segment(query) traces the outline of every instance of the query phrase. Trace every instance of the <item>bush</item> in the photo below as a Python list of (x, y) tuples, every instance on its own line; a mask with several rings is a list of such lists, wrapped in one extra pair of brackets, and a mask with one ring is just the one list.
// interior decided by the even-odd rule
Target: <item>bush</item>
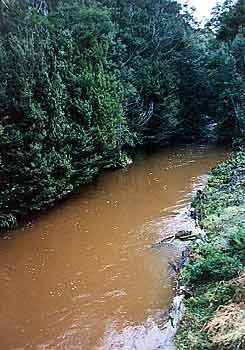
[(242, 267), (241, 261), (238, 257), (234, 256), (230, 256), (226, 253), (222, 251), (219, 247), (215, 247), (211, 244), (202, 244), (199, 248), (195, 250), (195, 259), (189, 264), (184, 268), (183, 275), (183, 281), (187, 284), (199, 284), (206, 283), (211, 281), (226, 280), (231, 278), (237, 276)]
[(237, 227), (229, 234), (229, 241), (230, 245), (232, 248), (232, 250), (239, 254), (241, 254), (244, 258), (245, 244), (245, 222), (239, 222)]

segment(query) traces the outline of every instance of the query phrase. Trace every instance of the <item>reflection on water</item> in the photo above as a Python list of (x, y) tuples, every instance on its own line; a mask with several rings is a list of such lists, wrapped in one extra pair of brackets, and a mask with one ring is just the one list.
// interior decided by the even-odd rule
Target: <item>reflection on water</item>
[(149, 247), (164, 236), (191, 225), (185, 208), (190, 201), (192, 190), (204, 180), (203, 176), (220, 160), (226, 156), (226, 150), (215, 147), (189, 146), (168, 149), (139, 161), (127, 169), (107, 173), (99, 179), (97, 183), (83, 188), (81, 192), (43, 215), (31, 224), (13, 233), (10, 240), (0, 241), (0, 341), (1, 349), (8, 350), (32, 349), (45, 350), (49, 349), (88, 350), (126, 349), (152, 350), (162, 345), (161, 337), (164, 323), (164, 313), (168, 308), (173, 292), (172, 286), (168, 274), (168, 261), (171, 251), (153, 249)]

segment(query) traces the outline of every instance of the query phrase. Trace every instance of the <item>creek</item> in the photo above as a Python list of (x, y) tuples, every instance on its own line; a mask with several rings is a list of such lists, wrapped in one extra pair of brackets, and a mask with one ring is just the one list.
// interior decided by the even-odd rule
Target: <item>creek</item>
[(204, 183), (211, 168), (227, 156), (228, 151), (222, 147), (202, 145), (167, 148), (154, 154), (142, 157), (126, 169), (105, 172), (95, 183), (84, 187), (77, 193), (23, 227), (9, 233), (6, 239), (0, 241), (0, 348), (6, 350), (114, 350), (121, 349), (154, 350), (162, 345), (161, 335), (164, 328), (165, 316), (174, 294), (174, 284), (169, 274), (169, 261), (172, 257), (174, 251), (167, 246), (160, 249), (151, 248), (154, 243), (161, 240), (164, 236), (175, 233), (183, 229), (191, 229), (192, 222), (188, 216), (188, 206), (194, 191)]

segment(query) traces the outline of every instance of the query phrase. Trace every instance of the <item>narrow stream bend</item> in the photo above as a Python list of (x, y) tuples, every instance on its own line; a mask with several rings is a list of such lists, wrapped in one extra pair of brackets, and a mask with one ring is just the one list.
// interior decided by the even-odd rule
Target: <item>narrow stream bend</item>
[(168, 261), (172, 252), (165, 250), (150, 249), (151, 245), (166, 235), (187, 227), (191, 224), (187, 219), (186, 208), (190, 201), (193, 190), (204, 181), (207, 174), (213, 166), (226, 157), (227, 150), (212, 146), (187, 146), (168, 149), (145, 158), (127, 169), (110, 172), (100, 177), (97, 183), (83, 188), (81, 192), (43, 215), (33, 223), (12, 233), (9, 240), (0, 240), (0, 348), (6, 350), (110, 350), (122, 349), (153, 350), (161, 345), (161, 337), (164, 321), (164, 313), (168, 308), (173, 296), (173, 286), (168, 274)]

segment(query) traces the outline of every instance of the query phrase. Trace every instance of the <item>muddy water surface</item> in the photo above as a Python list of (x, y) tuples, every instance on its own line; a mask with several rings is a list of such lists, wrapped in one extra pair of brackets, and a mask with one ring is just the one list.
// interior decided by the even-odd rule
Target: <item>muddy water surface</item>
[(122, 349), (153, 350), (161, 346), (161, 334), (164, 324), (164, 313), (167, 309), (173, 295), (173, 286), (168, 275), (168, 263), (171, 253), (169, 249), (164, 250), (152, 249), (150, 245), (170, 233), (174, 233), (189, 224), (186, 213), (186, 207), (189, 203), (193, 189), (203, 182), (210, 169), (227, 156), (227, 151), (221, 148), (207, 146), (187, 146), (167, 149), (138, 161), (127, 169), (109, 172), (100, 177), (97, 183), (86, 187), (78, 194), (43, 215), (27, 226), (12, 233), (10, 239), (0, 241), (0, 350), (27, 350), (31, 349), (44, 350), (97, 350)]

